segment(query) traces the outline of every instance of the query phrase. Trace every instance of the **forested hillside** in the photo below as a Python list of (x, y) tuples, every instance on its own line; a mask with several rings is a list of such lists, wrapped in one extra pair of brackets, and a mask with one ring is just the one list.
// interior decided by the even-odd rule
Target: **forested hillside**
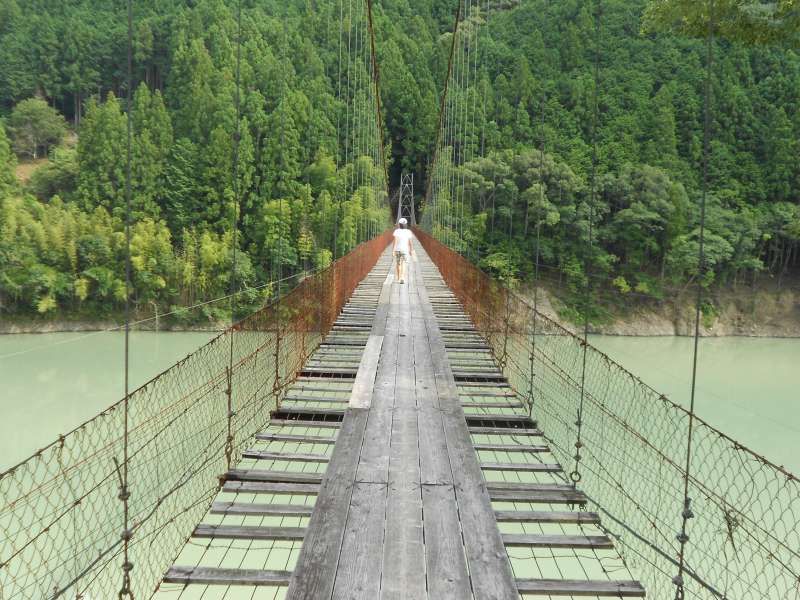
[[(109, 0), (0, 0), (0, 193), (0, 312), (47, 314), (116, 312), (123, 298), (124, 97), (126, 28), (122, 3)], [(577, 0), (504, 2), (470, 1), (465, 22), (482, 30), (473, 75), (458, 99), (470, 115), (471, 160), (458, 173), (469, 202), (461, 226), (470, 256), (509, 280), (532, 278), (535, 225), (541, 225), (543, 273), (558, 277), (577, 293), (585, 280), (583, 253), (587, 238), (594, 21), (588, 3)], [(343, 69), (340, 55), (368, 43), (347, 18), (348, 4), (337, 0), (275, 2), (243, 2), (242, 107), (238, 280), (251, 289), (284, 274), (322, 266), (386, 223), (385, 203), (372, 185), (382, 169), (370, 152), (341, 143), (347, 124), (367, 122), (349, 111), (345, 92), (368, 79), (364, 64)], [(226, 295), (231, 256), (234, 187), (232, 161), (235, 128), (235, 3), (222, 0), (152, 0), (135, 2), (134, 195), (134, 280), (138, 311), (170, 309)], [(703, 41), (671, 33), (642, 31), (646, 0), (603, 0), (598, 168), (599, 172), (592, 275), (618, 300), (632, 293), (657, 299), (690, 283), (695, 277), (702, 142)], [(800, 231), (800, 54), (787, 43), (752, 45), (722, 38), (716, 42), (707, 245), (714, 286), (753, 281), (758, 274), (781, 277), (797, 266)], [(414, 170), (416, 182), (425, 182), (437, 135), (439, 102), (445, 77), (456, 3), (452, 0), (376, 0), (374, 5), (390, 179), (395, 185), (402, 170)], [(23, 187), (13, 177), (14, 164), (45, 152), (50, 158)], [(542, 139), (546, 160), (538, 164)]]
[[(216, 0), (194, 2), (154, 0), (134, 3), (134, 95), (132, 103), (132, 255), (134, 302), (138, 316), (178, 309), (224, 296), (230, 293), (236, 187), (240, 192), (237, 226), (237, 287), (247, 290), (243, 302), (256, 305), (277, 290), (266, 283), (324, 266), (388, 224), (375, 111), (370, 104), (369, 51), (364, 7), (359, 5), (344, 14), (348, 23), (340, 27), (339, 2), (324, 2), (318, 7), (272, 2), (244, 3), (242, 13), (241, 108), (238, 179), (234, 180), (234, 143), (237, 127), (236, 95), (237, 27), (235, 4)], [(4, 313), (114, 315), (124, 302), (126, 128), (125, 101), (127, 23), (124, 3), (108, 0), (28, 1), (0, 0), (0, 107), (8, 115), (0, 149), (3, 194), (0, 219), (0, 308)], [(49, 150), (50, 162), (36, 170), (25, 188), (15, 185), (10, 174), (15, 160), (7, 150), (6, 138), (11, 138), (20, 161), (36, 157), (29, 147)], [(38, 118), (26, 118), (32, 112), (53, 122), (66, 121), (77, 135), (76, 144), (45, 139), (21, 145), (18, 138), (36, 139)], [(185, 319), (220, 318), (229, 304), (204, 305), (200, 315), (182, 315)]]
[[(541, 224), (542, 277), (556, 279), (567, 293), (567, 304), (580, 309), (589, 265), (594, 283), (592, 293), (624, 306), (633, 297), (661, 300), (687, 289), (696, 278), (703, 141), (703, 86), (705, 78), (705, 42), (682, 27), (643, 18), (648, 5), (670, 8), (677, 16), (693, 14), (702, 3), (603, 0), (600, 21), (597, 199), (591, 208), (589, 187), (595, 43), (594, 3), (532, 1), (507, 10), (487, 12), (471, 13), (471, 22), (482, 28), (477, 75), (463, 68), (454, 78), (455, 149), (456, 173), (444, 172), (444, 217), (437, 220), (440, 235), (456, 243), (463, 237), (463, 250), (505, 279), (524, 280), (533, 277), (536, 225)], [(759, 45), (729, 20), (713, 44), (708, 212), (706, 236), (707, 274), (704, 284), (714, 288), (751, 284), (754, 280), (779, 282), (797, 266), (800, 235), (800, 77), (799, 31), (796, 27)], [(593, 249), (587, 262), (589, 215), (593, 213)], [(450, 160), (451, 148), (444, 148), (443, 160)], [(540, 147), (546, 156), (540, 164)]]

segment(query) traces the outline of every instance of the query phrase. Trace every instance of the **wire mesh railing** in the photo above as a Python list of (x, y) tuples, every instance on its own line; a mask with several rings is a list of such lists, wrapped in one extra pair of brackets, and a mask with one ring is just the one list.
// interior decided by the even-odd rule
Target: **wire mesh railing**
[[(525, 299), (495, 281), (471, 263), (419, 229), (415, 232), (444, 278), (491, 347), (512, 387), (528, 402), (531, 412), (567, 472), (580, 453), (580, 474), (573, 478), (603, 517), (603, 525), (630, 567), (637, 572), (652, 599), (674, 598), (680, 543), (676, 536), (680, 532), (684, 501), (685, 454), (690, 412), (654, 390), (597, 349), (530, 306)], [(797, 477), (733, 440), (695, 415), (689, 489), (691, 518), (688, 530), (684, 578), (685, 598), (744, 600), (800, 600), (800, 482)], [(583, 395), (582, 430), (578, 439), (578, 413)]]
[[(132, 393), (128, 400), (128, 476), (130, 528), (124, 532), (121, 496), (124, 427), (121, 401), (0, 475), (0, 600), (74, 598), (97, 600), (116, 597), (120, 586), (123, 539), (129, 537), (132, 594), (137, 598), (149, 598), (216, 495), (228, 465), (236, 463), (254, 434), (269, 422), (270, 411), (277, 407), (288, 385), (333, 324), (343, 305), (389, 243), (389, 231), (359, 246), (326, 269), (303, 280), (292, 292), (233, 326)], [(230, 362), (231, 336), (235, 358)]]

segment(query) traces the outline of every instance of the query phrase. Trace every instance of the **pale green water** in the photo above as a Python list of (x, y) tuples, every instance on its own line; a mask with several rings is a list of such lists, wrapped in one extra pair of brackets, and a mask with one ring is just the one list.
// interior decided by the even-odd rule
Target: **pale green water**
[[(695, 408), (698, 415), (718, 429), (779, 465), (783, 465), (795, 474), (800, 472), (800, 340), (792, 339), (730, 337), (701, 339), (700, 344)], [(643, 337), (591, 336), (590, 342), (659, 392), (665, 394), (673, 401), (689, 407), (693, 340), (689, 338), (667, 337)]]
[[(71, 333), (0, 335), (0, 471), (12, 466), (117, 401), (124, 396), (124, 334), (119, 331), (86, 334)], [(131, 332), (131, 390), (144, 383), (209, 340), (213, 333), (171, 333)]]
[[(118, 400), (123, 396), (123, 334), (117, 332), (94, 334), (29, 334), (0, 336), (0, 470), (14, 464)], [(800, 340), (763, 338), (712, 338), (701, 340), (696, 407), (698, 414), (719, 429), (775, 462), (797, 473), (800, 469)], [(592, 336), (591, 342), (657, 390), (679, 403), (688, 405), (691, 373), (692, 340), (688, 338)], [(131, 389), (137, 387), (210, 339), (212, 333), (167, 333), (133, 332), (131, 338)]]

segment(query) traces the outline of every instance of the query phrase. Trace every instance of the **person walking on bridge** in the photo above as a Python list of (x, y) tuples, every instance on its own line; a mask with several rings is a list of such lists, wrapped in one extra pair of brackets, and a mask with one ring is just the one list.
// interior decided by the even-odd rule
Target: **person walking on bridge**
[(398, 222), (398, 227), (393, 234), (393, 252), (396, 264), (396, 279), (400, 284), (404, 284), (405, 266), (413, 251), (413, 247), (412, 243), (413, 235), (411, 231), (407, 228), (407, 220), (401, 217)]

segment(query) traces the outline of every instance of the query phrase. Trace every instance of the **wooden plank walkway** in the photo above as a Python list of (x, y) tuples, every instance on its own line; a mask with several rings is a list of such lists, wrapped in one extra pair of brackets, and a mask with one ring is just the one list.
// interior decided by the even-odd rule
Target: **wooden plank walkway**
[[(205, 522), (198, 525), (193, 539), (209, 545), (193, 567), (180, 561), (166, 575), (161, 589), (172, 593), (179, 586), (181, 598), (210, 597), (238, 600), (237, 589), (281, 589), (290, 600), (375, 599), (418, 600), (494, 600), (563, 597), (644, 597), (644, 589), (634, 580), (617, 580), (608, 574), (626, 569), (599, 526), (598, 514), (581, 510), (587, 498), (568, 483), (540, 433), (497, 366), (485, 341), (476, 332), (418, 243), (417, 255), (408, 267), (405, 285), (393, 281), (387, 252), (354, 294), (327, 339), (304, 367), (266, 431), (260, 433), (236, 469), (231, 470)], [(206, 564), (217, 545), (225, 550), (215, 565)], [(230, 544), (248, 542), (245, 549)]]

